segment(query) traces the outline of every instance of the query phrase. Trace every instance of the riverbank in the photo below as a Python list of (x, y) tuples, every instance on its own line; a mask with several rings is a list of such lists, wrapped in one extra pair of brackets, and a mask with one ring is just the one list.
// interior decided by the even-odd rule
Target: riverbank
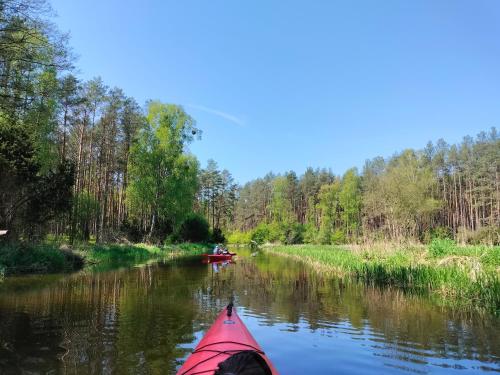
[(449, 304), (457, 304), (473, 308), (484, 308), (500, 315), (500, 247), (472, 246), (460, 247), (448, 240), (435, 240), (428, 246), (419, 245), (403, 246), (346, 246), (296, 245), (265, 247), (265, 251), (279, 255), (291, 257), (313, 266), (320, 272), (329, 272), (341, 277), (352, 277), (380, 285), (391, 285), (414, 291), (430, 293), (442, 299)]
[(188, 243), (182, 244), (159, 246), (144, 244), (106, 244), (102, 245), (80, 244), (72, 246), (50, 243), (33, 245), (29, 244), (17, 243), (15, 244), (5, 244), (0, 247), (0, 280), (7, 276), (19, 274), (69, 272), (77, 270), (89, 265), (108, 263), (119, 263), (128, 264), (145, 261), (151, 259), (160, 259), (198, 255), (208, 251), (209, 245)]

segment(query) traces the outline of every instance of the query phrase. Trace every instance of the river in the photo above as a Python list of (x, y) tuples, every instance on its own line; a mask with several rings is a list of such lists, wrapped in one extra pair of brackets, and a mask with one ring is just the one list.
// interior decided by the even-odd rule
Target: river
[(500, 319), (487, 313), (469, 312), (442, 306), (428, 297), (412, 295), (397, 289), (381, 288), (321, 275), (311, 268), (288, 258), (274, 257), (261, 252), (252, 257), (249, 250), (237, 249), (240, 255), (234, 264), (216, 268), (202, 263), (198, 258), (184, 259), (126, 267), (89, 269), (73, 274), (46, 275), (8, 278), (0, 286), (0, 374), (174, 374), (211, 324), (218, 313), (233, 297), (240, 316), (281, 374), (463, 374), (500, 372)]

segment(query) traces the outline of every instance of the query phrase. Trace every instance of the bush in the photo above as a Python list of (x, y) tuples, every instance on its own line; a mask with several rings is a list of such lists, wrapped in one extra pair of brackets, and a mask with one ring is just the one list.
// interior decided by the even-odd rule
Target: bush
[(331, 235), (330, 239), (330, 243), (336, 245), (343, 244), (346, 242), (346, 238), (344, 233), (342, 230), (338, 229), (336, 229)]
[(227, 238), (227, 242), (230, 244), (246, 244), (250, 243), (251, 239), (251, 232), (244, 232), (236, 230), (230, 233)]
[(450, 227), (446, 227), (438, 226), (440, 227), (433, 228), (431, 231), (431, 238), (434, 239), (453, 239), (453, 232), (451, 228)]
[(217, 243), (225, 243), (226, 241), (226, 239), (221, 229), (219, 228), (214, 228), (211, 238), (212, 238), (212, 242)]
[[(279, 223), (275, 222), (268, 224), (261, 222), (251, 233), (250, 240), (255, 242), (260, 245), (266, 242), (273, 242), (292, 243), (288, 241), (299, 241), (301, 236), (301, 230), (293, 227), (295, 225), (288, 226), (280, 225)], [(299, 242), (292, 242), (297, 243)]]
[(260, 223), (251, 233), (250, 239), (260, 245), (269, 240), (270, 234), (270, 230), (267, 224), (265, 223)]
[(304, 226), (298, 223), (295, 223), (284, 229), (282, 237), (282, 242), (285, 244), (301, 244), (303, 243), (303, 239), (304, 231), (305, 230)]
[(426, 231), (420, 239), (421, 239), (423, 243), (428, 244), (434, 239), (452, 239), (454, 238), (452, 229), (448, 227), (444, 227), (440, 226)]
[(22, 243), (9, 243), (3, 244), (0, 248), (0, 267), (2, 270), (2, 274), (31, 273), (37, 273), (58, 272), (66, 270), (80, 268), (83, 264), (82, 259), (74, 254), (67, 252), (63, 252), (56, 247), (51, 245), (30, 245)]
[(446, 238), (441, 239), (437, 238), (432, 240), (429, 246), (429, 251), (432, 256), (436, 257), (443, 256), (451, 254), (455, 251), (456, 247), (456, 245), (454, 241), (450, 239)]
[(188, 215), (179, 228), (178, 234), (180, 239), (187, 242), (207, 242), (210, 240), (209, 225), (206, 219), (201, 215), (193, 213), (193, 214)]
[(331, 240), (331, 233), (329, 229), (321, 228), (319, 231), (315, 242), (319, 244), (326, 245), (330, 244)]
[(318, 231), (315, 226), (316, 225), (310, 224), (306, 224), (304, 227), (303, 238), (303, 242), (306, 243), (310, 244), (315, 243), (318, 236)]
[(181, 231), (175, 231), (167, 236), (164, 241), (164, 244), (175, 244), (183, 241), (182, 240), (182, 239), (179, 232)]

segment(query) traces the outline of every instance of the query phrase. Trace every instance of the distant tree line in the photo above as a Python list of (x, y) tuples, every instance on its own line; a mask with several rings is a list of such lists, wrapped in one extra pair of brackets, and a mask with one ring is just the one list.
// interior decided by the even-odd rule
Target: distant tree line
[(361, 174), (354, 168), (349, 170), (342, 176), (337, 176), (329, 170), (308, 168), (300, 178), (292, 171), (279, 175), (270, 174), (245, 184), (238, 192), (238, 198), (235, 205), (231, 240), (238, 242), (251, 240), (292, 243), (307, 242), (326, 244), (352, 242), (364, 240), (382, 240), (399, 241), (409, 239), (425, 242), (436, 236), (453, 238), (463, 242), (500, 243), (500, 138), (497, 129), (493, 128), (488, 132), (482, 132), (475, 138), (466, 136), (460, 144), (450, 145), (441, 139), (435, 144), (430, 143), (422, 150), (405, 150), (387, 159), (379, 157), (367, 161)]

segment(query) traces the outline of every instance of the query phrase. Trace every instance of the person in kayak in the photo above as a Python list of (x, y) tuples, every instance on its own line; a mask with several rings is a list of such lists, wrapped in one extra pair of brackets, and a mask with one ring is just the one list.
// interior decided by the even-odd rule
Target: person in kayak
[(213, 252), (214, 255), (216, 255), (220, 254), (220, 250), (221, 251), (218, 244), (217, 244), (214, 249)]
[(250, 350), (242, 351), (231, 356), (224, 361), (218, 364), (218, 368), (214, 373), (214, 375), (273, 375), (272, 371), (264, 360), (256, 351)]

